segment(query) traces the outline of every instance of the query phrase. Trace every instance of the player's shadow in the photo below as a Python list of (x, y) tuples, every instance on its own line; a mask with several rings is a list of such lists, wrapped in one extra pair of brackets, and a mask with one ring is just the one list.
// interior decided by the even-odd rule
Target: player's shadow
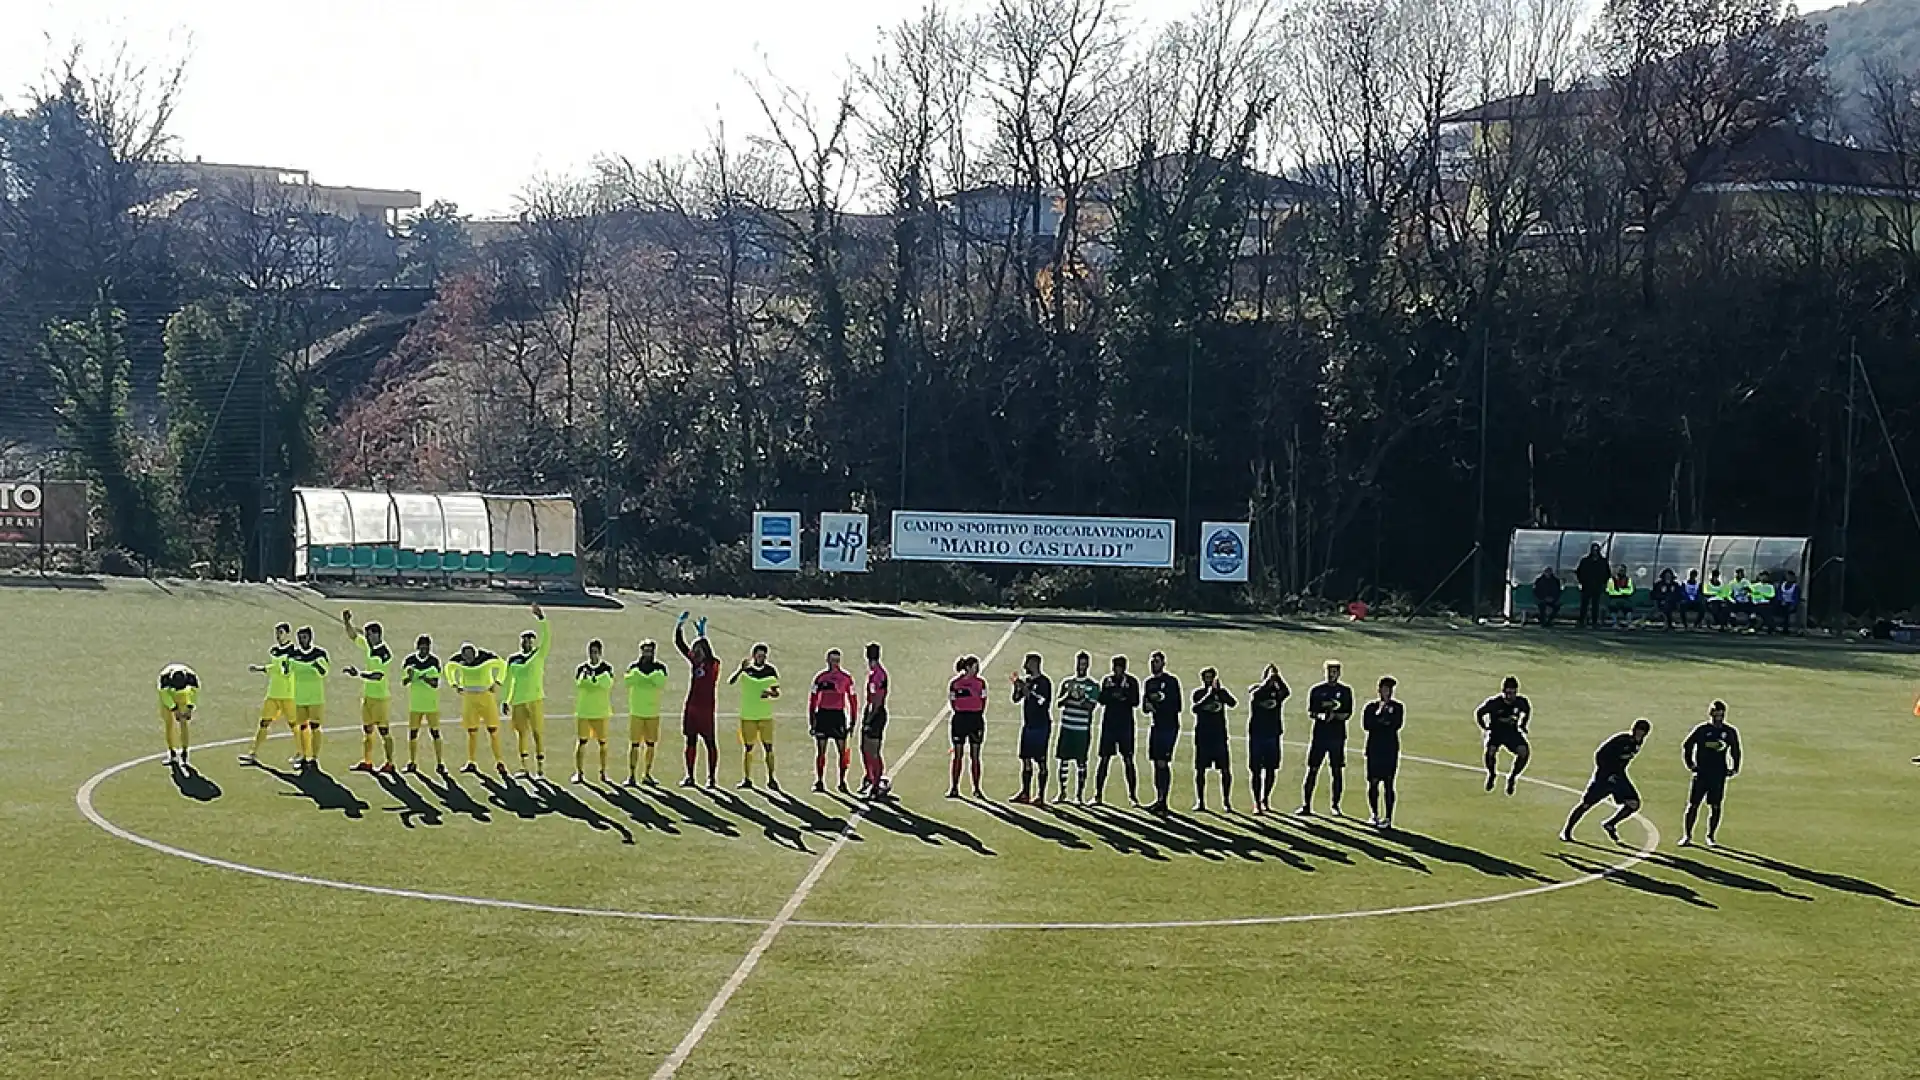
[(295, 789), (281, 794), (302, 796), (309, 799), (322, 811), (341, 810), (348, 818), (361, 819), (370, 806), (337, 780), (318, 768), (291, 772), (262, 765), (263, 769)]
[(402, 777), (385, 773), (374, 773), (376, 781), (385, 793), (400, 802), (401, 806), (385, 808), (389, 812), (398, 813), (400, 822), (407, 828), (414, 828), (416, 823), (430, 827), (442, 824), (443, 819), (440, 811), (417, 792)]
[(1622, 869), (1598, 862), (1586, 857), (1573, 855), (1562, 852), (1551, 855), (1579, 873), (1598, 875), (1613, 883), (1647, 894), (1681, 901), (1695, 907), (1717, 910), (1717, 905), (1707, 900), (1697, 891), (1683, 883), (1661, 880), (1630, 869)]
[(868, 805), (864, 820), (890, 832), (915, 838), (934, 846), (948, 841), (982, 856), (995, 856), (996, 852), (973, 834), (956, 826), (918, 814), (896, 803), (874, 801)]
[(1348, 847), (1358, 853), (1379, 862), (1430, 875), (1432, 871), (1415, 856), (1374, 842), (1358, 832), (1335, 829), (1306, 818), (1297, 817), (1291, 820), (1292, 827), (1327, 842)]
[(1909, 908), (1920, 908), (1920, 903), (1900, 895), (1887, 887), (1847, 875), (1807, 868), (1755, 853), (1722, 847), (1715, 850), (1722, 855), (1762, 869), (1788, 876), (1805, 883), (1879, 900)]
[(690, 825), (726, 838), (736, 838), (741, 835), (736, 825), (731, 821), (714, 813), (696, 801), (666, 788), (657, 788), (650, 791), (654, 800), (680, 816), (681, 820)]
[[(1196, 857), (1215, 862), (1224, 861), (1223, 846), (1210, 834), (1186, 826), (1171, 815), (1156, 815), (1149, 811), (1128, 811), (1115, 807), (1101, 807), (1090, 811), (1114, 828), (1132, 833), (1145, 842), (1176, 855)], [(1300, 868), (1312, 870), (1302, 862)]]
[(420, 782), (450, 812), (467, 816), (478, 822), (484, 823), (491, 820), (489, 811), (485, 805), (477, 801), (458, 784), (451, 774), (443, 775), (444, 783), (439, 785), (423, 775)]
[(1542, 883), (1552, 883), (1555, 879), (1528, 866), (1494, 855), (1437, 838), (1395, 827), (1384, 831), (1381, 835), (1384, 840), (1400, 845), (1419, 855), (1469, 868), (1488, 876), (1525, 879)]
[(621, 823), (600, 813), (565, 789), (551, 783), (542, 783), (538, 789), (545, 803), (554, 813), (583, 823), (597, 831), (617, 833), (628, 846), (635, 843), (633, 833)]
[(1712, 865), (1678, 855), (1658, 854), (1650, 857), (1647, 862), (1687, 874), (1708, 884), (1758, 893), (1769, 894), (1800, 901), (1811, 901), (1812, 897), (1786, 890), (1778, 884), (1749, 876), (1721, 866)]
[(734, 793), (726, 791), (711, 791), (706, 793), (718, 807), (760, 827), (765, 837), (779, 846), (788, 847), (798, 852), (810, 853), (801, 830), (796, 826), (779, 820), (762, 811)]
[[(795, 818), (807, 831), (823, 836), (836, 837), (847, 830), (848, 818), (832, 816), (794, 795), (783, 793), (778, 794), (766, 793), (770, 806)], [(835, 795), (834, 800), (850, 808), (843, 797)]]
[(1156, 846), (1143, 838), (1113, 827), (1089, 809), (1056, 805), (1052, 810), (1056, 817), (1091, 834), (1115, 852), (1122, 855), (1139, 854), (1153, 862), (1169, 862), (1168, 857)]
[(221, 797), (222, 791), (217, 784), (190, 766), (173, 765), (170, 769), (172, 780), (182, 796), (204, 803), (213, 801)]
[[(1275, 843), (1284, 845), (1296, 853), (1295, 858), (1306, 856), (1350, 866), (1354, 865), (1352, 857), (1345, 851), (1322, 844), (1310, 837), (1279, 828), (1274, 822), (1279, 819), (1257, 818), (1248, 817), (1240, 821), (1242, 827)], [(1303, 868), (1312, 869), (1311, 865), (1301, 860)]]
[(989, 799), (966, 799), (967, 803), (977, 807), (1001, 822), (1026, 832), (1039, 839), (1053, 842), (1068, 850), (1091, 851), (1092, 846), (1076, 834), (1043, 820), (1035, 818)]
[[(1298, 869), (1312, 869), (1292, 848), (1286, 841), (1272, 831), (1254, 827), (1253, 819), (1244, 816), (1220, 817), (1209, 811), (1206, 816), (1172, 814), (1161, 820), (1168, 827), (1184, 827), (1190, 835), (1207, 838), (1214, 850), (1237, 857), (1245, 861), (1258, 862), (1265, 858), (1276, 859)], [(1338, 855), (1339, 861), (1350, 862), (1344, 855)], [(1234, 822), (1238, 827), (1228, 828), (1226, 822)]]
[(551, 812), (551, 808), (534, 792), (510, 780), (496, 780), (482, 774), (478, 781), (487, 793), (489, 802), (504, 811), (528, 820), (534, 819), (544, 813)]
[(630, 819), (649, 830), (678, 835), (680, 831), (667, 816), (652, 804), (640, 798), (632, 791), (619, 786), (602, 787), (589, 783), (586, 788), (615, 808), (627, 814)]

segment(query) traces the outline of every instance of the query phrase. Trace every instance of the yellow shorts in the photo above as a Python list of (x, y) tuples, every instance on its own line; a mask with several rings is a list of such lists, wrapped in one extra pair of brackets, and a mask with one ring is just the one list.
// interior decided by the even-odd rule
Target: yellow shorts
[(544, 702), (535, 701), (527, 703), (512, 705), (510, 709), (511, 722), (514, 730), (519, 733), (537, 730), (544, 732)]
[(441, 720), (439, 712), (409, 712), (408, 717), (409, 730), (416, 730), (422, 727), (437, 728)]
[(260, 718), (263, 725), (276, 721), (285, 721), (290, 727), (296, 722), (296, 708), (291, 698), (268, 698), (263, 702)]
[(471, 732), (484, 727), (489, 730), (497, 730), (499, 726), (496, 704), (491, 694), (464, 694), (461, 699), (462, 703), (462, 721), (465, 728)]
[(659, 740), (660, 724), (660, 717), (630, 717), (630, 742), (634, 743), (657, 744)]
[(304, 705), (295, 707), (295, 718), (303, 726), (321, 726), (324, 721), (324, 705)]
[(389, 726), (390, 708), (390, 699), (363, 699), (361, 707), (361, 719), (363, 727), (370, 726), (384, 729)]
[(774, 721), (770, 718), (762, 720), (740, 719), (740, 742), (745, 746), (762, 745), (771, 746), (773, 742)]
[(163, 706), (159, 708), (159, 716), (165, 726), (170, 724), (177, 719), (184, 724), (189, 718), (182, 709), (177, 711), (173, 708)]
[(585, 741), (590, 739), (605, 743), (608, 739), (609, 717), (600, 717), (598, 718), (577, 718), (578, 740)]

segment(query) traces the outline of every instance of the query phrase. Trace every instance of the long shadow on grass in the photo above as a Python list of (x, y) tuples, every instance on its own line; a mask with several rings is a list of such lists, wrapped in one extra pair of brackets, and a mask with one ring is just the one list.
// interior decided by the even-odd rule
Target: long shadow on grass
[[(771, 793), (767, 795), (770, 806), (795, 818), (807, 831), (823, 836), (836, 837), (847, 830), (848, 820), (825, 812), (796, 796), (784, 792), (777, 795)], [(842, 798), (835, 795), (834, 800), (844, 806), (851, 806)]]
[(1379, 844), (1356, 832), (1335, 829), (1308, 819), (1296, 817), (1289, 822), (1291, 827), (1330, 843), (1347, 847), (1376, 861), (1425, 874), (1431, 873), (1428, 867), (1415, 856)]
[(560, 815), (582, 822), (597, 831), (612, 831), (620, 836), (624, 844), (631, 845), (635, 842), (632, 832), (619, 822), (600, 813), (565, 789), (551, 783), (543, 783), (539, 790), (547, 806)]
[(1321, 844), (1312, 839), (1278, 828), (1266, 819), (1245, 818), (1240, 823), (1242, 827), (1278, 844), (1282, 844), (1300, 854), (1346, 865), (1354, 865), (1351, 856), (1344, 851)]
[(1579, 873), (1600, 875), (1610, 882), (1650, 895), (1682, 901), (1692, 906), (1709, 909), (1718, 909), (1716, 905), (1707, 900), (1691, 887), (1681, 883), (1661, 880), (1632, 870), (1613, 867), (1582, 856), (1557, 853), (1551, 855)]
[(170, 769), (172, 779), (176, 787), (183, 796), (204, 803), (213, 801), (221, 796), (222, 792), (218, 785), (190, 766), (173, 765)]
[(421, 779), (423, 786), (451, 812), (469, 817), (478, 822), (484, 823), (490, 821), (490, 813), (485, 805), (477, 801), (462, 788), (450, 774), (442, 774), (444, 784), (438, 785), (424, 775)]
[(1027, 832), (1040, 839), (1051, 841), (1069, 850), (1092, 851), (1091, 845), (1077, 835), (1050, 823), (1027, 815), (989, 799), (967, 799), (968, 803), (979, 808), (1004, 823)]
[[(1168, 829), (1182, 831), (1223, 854), (1235, 856), (1245, 861), (1258, 862), (1265, 858), (1277, 859), (1299, 869), (1311, 869), (1295, 852), (1274, 845), (1287, 841), (1267, 830), (1253, 827), (1252, 820), (1244, 817), (1218, 818), (1209, 810), (1206, 817), (1171, 813), (1157, 820)], [(1229, 820), (1247, 830), (1231, 829), (1225, 825)], [(1349, 861), (1343, 856), (1339, 856), (1339, 861)]]
[(482, 774), (478, 781), (488, 794), (488, 801), (502, 810), (528, 820), (536, 818), (542, 814), (552, 812), (550, 807), (533, 792), (510, 780), (497, 781)]
[(950, 842), (982, 856), (995, 856), (996, 852), (972, 833), (951, 824), (918, 814), (897, 803), (876, 800), (868, 804), (864, 817), (865, 821), (896, 834), (916, 838), (927, 844), (934, 845)]
[(719, 807), (761, 827), (764, 837), (778, 845), (791, 848), (797, 852), (810, 853), (801, 830), (793, 825), (780, 821), (761, 811), (740, 797), (725, 791), (708, 791), (707, 795)]
[(1382, 839), (1433, 859), (1467, 867), (1488, 876), (1525, 879), (1543, 883), (1553, 883), (1555, 879), (1535, 869), (1507, 859), (1440, 839), (1396, 827), (1381, 833)]
[(667, 788), (658, 788), (648, 791), (652, 798), (666, 808), (677, 814), (687, 824), (726, 838), (735, 838), (741, 835), (736, 825), (730, 820), (716, 814), (691, 798), (685, 797)]
[(1725, 868), (1677, 855), (1658, 854), (1650, 857), (1647, 862), (1682, 872), (1709, 884), (1759, 893), (1776, 895), (1784, 898), (1801, 901), (1811, 901), (1812, 897), (1789, 891), (1777, 884), (1756, 878)]
[(1152, 862), (1168, 862), (1168, 858), (1155, 846), (1142, 838), (1111, 827), (1091, 811), (1070, 809), (1056, 804), (1051, 812), (1060, 820), (1088, 832), (1115, 852), (1122, 855), (1140, 854)]
[(668, 817), (657, 808), (624, 788), (617, 786), (602, 787), (588, 783), (587, 789), (626, 814), (634, 821), (649, 830), (678, 836), (679, 830)]
[(281, 794), (303, 796), (313, 801), (317, 808), (323, 811), (339, 810), (352, 819), (361, 819), (369, 805), (358, 798), (352, 791), (318, 768), (296, 772), (289, 772), (262, 765), (264, 770), (295, 789)]
[(1910, 908), (1920, 908), (1920, 903), (1902, 896), (1886, 887), (1847, 875), (1806, 868), (1755, 853), (1722, 847), (1717, 849), (1718, 854), (1770, 871), (1786, 875), (1802, 882), (1879, 900)]
[[(1158, 816), (1146, 811), (1129, 812), (1113, 807), (1101, 807), (1088, 811), (1117, 828), (1134, 833), (1144, 841), (1179, 855), (1188, 855), (1216, 862), (1224, 861), (1221, 847), (1212, 834), (1187, 827), (1174, 819), (1172, 815)], [(1282, 853), (1279, 857), (1298, 868), (1312, 870), (1309, 866)]]
[(375, 773), (375, 780), (384, 792), (401, 803), (400, 807), (387, 807), (385, 811), (398, 813), (400, 822), (407, 828), (414, 828), (416, 823), (430, 827), (442, 824), (441, 812), (417, 792), (402, 777), (385, 773)]

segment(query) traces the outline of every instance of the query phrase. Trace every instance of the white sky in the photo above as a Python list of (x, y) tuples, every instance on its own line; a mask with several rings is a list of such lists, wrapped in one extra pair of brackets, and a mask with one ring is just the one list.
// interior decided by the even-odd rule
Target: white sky
[[(187, 59), (187, 83), (174, 127), (179, 152), (190, 158), (309, 169), (316, 182), (421, 190), (426, 200), (453, 198), (470, 214), (504, 214), (529, 176), (579, 169), (600, 153), (619, 153), (638, 160), (677, 155), (701, 144), (722, 114), (735, 129), (750, 126), (757, 113), (742, 76), (767, 71), (827, 98), (849, 61), (872, 56), (881, 29), (916, 13), (918, 0), (304, 0), (0, 0), (0, 104), (11, 100), (75, 40), (105, 49), (122, 42), (141, 60)], [(1137, 20), (1156, 22), (1188, 13), (1197, 0), (1129, 0), (1128, 11)], [(1830, 7), (1836, 0), (1808, 0), (1802, 8)]]

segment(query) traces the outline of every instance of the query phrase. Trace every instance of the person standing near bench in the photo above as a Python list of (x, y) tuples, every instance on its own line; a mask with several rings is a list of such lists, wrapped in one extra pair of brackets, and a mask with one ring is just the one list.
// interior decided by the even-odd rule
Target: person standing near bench
[(1599, 544), (1592, 543), (1588, 554), (1576, 565), (1575, 579), (1580, 591), (1579, 626), (1598, 628), (1601, 622), (1602, 601), (1611, 572), (1611, 567)]
[(1544, 568), (1533, 584), (1536, 613), (1539, 624), (1544, 628), (1550, 628), (1559, 615), (1562, 602), (1563, 585), (1552, 566)]

